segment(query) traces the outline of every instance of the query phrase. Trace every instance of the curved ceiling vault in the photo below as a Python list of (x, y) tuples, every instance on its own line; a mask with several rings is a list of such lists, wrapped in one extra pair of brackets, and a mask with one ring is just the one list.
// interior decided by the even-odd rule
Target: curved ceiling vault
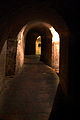
[(38, 9), (35, 5), (35, 12), (33, 8), (31, 8), (31, 9), (25, 6), (26, 7), (22, 7), (16, 10), (16, 11), (13, 15), (13, 13), (8, 14), (7, 18), (5, 20), (5, 16), (4, 19), (2, 21), (1, 28), (0, 26), (1, 36), (0, 35), (1, 39), (0, 40), (2, 44), (0, 47), (0, 52), (2, 48), (1, 46), (3, 46), (5, 40), (7, 40), (9, 38), (16, 38), (17, 35), (22, 28), (22, 27), (28, 23), (30, 24), (32, 20), (33, 22), (37, 21), (40, 21), (48, 23), (52, 25), (59, 34), (59, 35), (63, 34), (64, 31), (64, 35), (68, 34), (69, 31), (63, 19), (56, 11), (56, 10), (53, 9), (53, 10), (50, 8), (46, 9), (46, 7), (44, 10), (43, 6), (41, 9)]

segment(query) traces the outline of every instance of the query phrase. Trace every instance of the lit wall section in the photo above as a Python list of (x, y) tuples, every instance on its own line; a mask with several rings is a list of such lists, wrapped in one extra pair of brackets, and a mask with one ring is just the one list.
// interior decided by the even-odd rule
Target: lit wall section
[(58, 74), (59, 72), (59, 58), (60, 54), (59, 56), (60, 44), (60, 40), (59, 35), (52, 26), (51, 28), (50, 26), (50, 30), (52, 34), (52, 66)]
[(25, 45), (24, 38), (24, 31), (26, 27), (25, 25), (19, 33), (17, 37), (17, 49), (16, 62), (16, 73), (21, 72), (24, 62), (24, 49)]

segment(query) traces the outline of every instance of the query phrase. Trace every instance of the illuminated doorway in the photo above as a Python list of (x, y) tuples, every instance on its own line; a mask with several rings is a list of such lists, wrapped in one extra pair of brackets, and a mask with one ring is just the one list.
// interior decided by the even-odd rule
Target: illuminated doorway
[(41, 36), (38, 36), (35, 43), (35, 54), (37, 55), (41, 55)]

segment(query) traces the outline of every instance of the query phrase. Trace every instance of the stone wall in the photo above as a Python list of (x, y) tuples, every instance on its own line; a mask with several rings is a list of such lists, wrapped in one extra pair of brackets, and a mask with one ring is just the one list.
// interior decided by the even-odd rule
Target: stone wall
[(1, 92), (3, 85), (4, 81), (3, 80), (5, 76), (5, 70), (6, 58), (6, 53), (7, 45), (7, 41), (5, 41), (5, 43), (2, 49), (2, 51), (0, 55), (0, 92)]
[(16, 42), (17, 44), (16, 39), (8, 39), (7, 41), (7, 45), (6, 58), (6, 76), (10, 76), (15, 74), (16, 58)]
[(35, 55), (35, 47), (36, 35), (33, 33), (35, 32), (29, 31), (26, 38), (25, 51), (25, 55)]
[(42, 41), (41, 48), (42, 46), (41, 51), (41, 60), (46, 64), (51, 66), (52, 52), (52, 41), (51, 36), (42, 36)]
[(6, 53), (7, 45), (7, 41), (5, 41), (5, 43), (3, 47), (2, 51), (0, 55), (0, 77), (3, 76), (5, 76), (5, 70), (6, 58)]
[(21, 72), (23, 67), (24, 61), (24, 51), (25, 43), (25, 39), (24, 34), (25, 26), (24, 26), (19, 33), (17, 39), (17, 48), (16, 61), (16, 74)]
[(60, 57), (59, 48), (59, 42), (53, 42), (52, 45), (52, 67), (54, 67), (54, 68), (57, 73), (59, 73), (59, 55)]

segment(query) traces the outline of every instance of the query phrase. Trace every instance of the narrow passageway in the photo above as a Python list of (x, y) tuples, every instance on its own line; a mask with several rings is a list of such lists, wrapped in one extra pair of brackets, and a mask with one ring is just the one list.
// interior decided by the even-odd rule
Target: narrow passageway
[(9, 87), (5, 93), (3, 100), (3, 104), (1, 109), (0, 114), (2, 116), (3, 120), (48, 120), (52, 107), (52, 105), (54, 101), (54, 99), (56, 92), (59, 81), (59, 79), (55, 72), (42, 62), (38, 60), (40, 59), (39, 56), (34, 56), (36, 55), (31, 56), (27, 55), (29, 56), (25, 56), (24, 67), (21, 73), (15, 77)]

